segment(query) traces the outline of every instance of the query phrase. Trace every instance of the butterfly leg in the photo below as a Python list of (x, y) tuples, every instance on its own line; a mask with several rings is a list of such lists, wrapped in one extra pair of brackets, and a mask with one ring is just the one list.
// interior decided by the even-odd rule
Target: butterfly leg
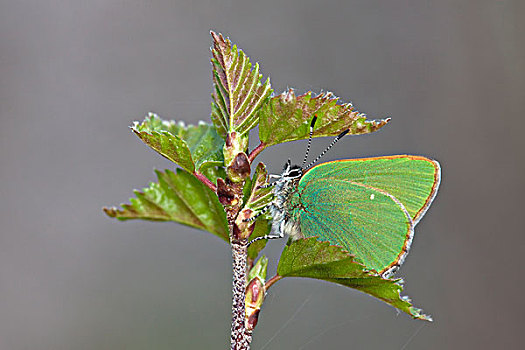
[(242, 220), (245, 222), (252, 222), (256, 220), (259, 217), (264, 214), (268, 211), (271, 204), (265, 207), (256, 214), (253, 216), (247, 219)]
[[(285, 222), (286, 221), (282, 220), (282, 217), (276, 218), (275, 215), (273, 219), (275, 224), (271, 227), (278, 232), (273, 234), (272, 233), (259, 237), (255, 238), (248, 243), (248, 246), (253, 243), (260, 240), (267, 239), (280, 239), (284, 238), (284, 228)], [(279, 207), (277, 203), (273, 202), (264, 209), (269, 208), (272, 212), (272, 216), (276, 212), (282, 212), (282, 208)], [(276, 219), (279, 224), (276, 227), (276, 224), (275, 226)]]
[(284, 237), (284, 233), (282, 232), (278, 233), (280, 234), (270, 234), (263, 236), (255, 238), (248, 243), (248, 246), (257, 241), (265, 239), (281, 239)]
[(264, 185), (258, 187), (258, 188), (263, 189), (265, 189), (271, 187), (275, 185), (275, 181), (274, 183), (268, 183)]

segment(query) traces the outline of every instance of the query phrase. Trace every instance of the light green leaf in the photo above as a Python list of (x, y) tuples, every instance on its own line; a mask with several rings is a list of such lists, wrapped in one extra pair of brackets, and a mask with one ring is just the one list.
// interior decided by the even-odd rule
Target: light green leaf
[(259, 65), (256, 63), (253, 69), (249, 59), (235, 44), (232, 48), (232, 42), (220, 34), (211, 32), (214, 41), (212, 49), (213, 59), (212, 57), (214, 88), (211, 118), (219, 133), (224, 139), (228, 133), (235, 131), (242, 136), (255, 126), (258, 122), (257, 111), (269, 97), (272, 91), (269, 80), (261, 84), (262, 76), (259, 72)]
[(160, 221), (173, 221), (204, 230), (212, 233), (229, 242), (229, 238), (226, 217), (223, 207), (218, 200), (217, 195), (192, 175), (181, 169), (177, 169), (176, 174), (168, 169), (164, 172), (156, 171), (158, 182), (153, 182), (146, 188), (141, 191), (135, 191), (136, 198), (130, 198), (130, 204), (122, 204), (120, 208), (103, 208), (107, 215), (121, 220), (138, 219)]
[(308, 138), (310, 124), (314, 116), (318, 117), (314, 130), (313, 137), (334, 136), (349, 128), (349, 133), (354, 135), (370, 133), (375, 131), (387, 124), (390, 119), (374, 120), (368, 120), (365, 115), (356, 111), (350, 103), (344, 104), (337, 104), (338, 98), (329, 92), (320, 94), (314, 97), (311, 92), (296, 97), (294, 90), (290, 89), (280, 95), (272, 98), (260, 109), (258, 114), (260, 119), (259, 130), (259, 137), (264, 147), (295, 140)]
[(259, 278), (262, 283), (264, 283), (266, 279), (267, 273), (268, 259), (266, 256), (262, 256), (255, 264), (251, 269), (248, 274), (247, 281), (251, 281), (255, 278)]
[(259, 163), (256, 168), (255, 173), (252, 179), (250, 189), (250, 195), (246, 203), (245, 208), (249, 208), (255, 213), (259, 211), (267, 206), (272, 202), (273, 198), (272, 187), (264, 188), (260, 188), (267, 183), (267, 172), (264, 163)]
[(196, 168), (201, 171), (209, 167), (223, 165), (223, 151), (224, 141), (217, 133), (213, 125), (201, 122), (197, 125), (186, 125), (181, 122), (163, 120), (151, 112), (142, 123), (135, 122), (131, 129), (141, 140), (163, 156), (176, 163), (189, 172), (194, 172)]
[(354, 261), (353, 257), (339, 247), (330, 245), (326, 242), (320, 242), (315, 238), (308, 238), (295, 241), (286, 246), (281, 256), (277, 271), (278, 275), (285, 277), (305, 277), (323, 280), (340, 284), (366, 293), (382, 300), (415, 318), (431, 321), (431, 317), (421, 313), (420, 309), (413, 307), (408, 298), (399, 296), (402, 289), (402, 279), (386, 279), (366, 269), (363, 265)]

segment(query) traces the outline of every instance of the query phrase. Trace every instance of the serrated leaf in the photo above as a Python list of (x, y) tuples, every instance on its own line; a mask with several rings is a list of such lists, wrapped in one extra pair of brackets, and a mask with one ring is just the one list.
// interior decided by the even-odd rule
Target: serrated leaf
[(259, 110), (259, 137), (264, 147), (295, 140), (309, 138), (309, 126), (314, 116), (318, 117), (314, 130), (313, 137), (335, 136), (349, 128), (349, 134), (364, 134), (374, 132), (388, 123), (389, 119), (375, 120), (368, 120), (365, 115), (356, 111), (350, 103), (342, 104), (337, 104), (338, 98), (329, 92), (313, 96), (311, 92), (296, 97), (294, 90), (290, 89), (280, 95), (272, 98)]
[(251, 209), (256, 212), (264, 208), (270, 204), (273, 199), (273, 193), (271, 187), (266, 188), (262, 188), (263, 185), (267, 184), (267, 172), (264, 163), (259, 163), (256, 168), (255, 173), (250, 184), (250, 195), (246, 202), (245, 208)]
[(264, 103), (272, 92), (269, 81), (261, 83), (262, 76), (259, 72), (259, 65), (256, 63), (253, 69), (249, 59), (235, 44), (232, 48), (232, 42), (220, 34), (211, 32), (214, 41), (212, 49), (213, 59), (212, 57), (214, 88), (211, 118), (219, 133), (224, 139), (229, 132), (234, 131), (242, 135), (256, 126), (258, 119), (256, 112)]
[(277, 271), (278, 275), (285, 277), (305, 277), (318, 279), (336, 283), (359, 290), (382, 300), (415, 318), (431, 321), (430, 317), (421, 313), (421, 310), (412, 306), (408, 298), (400, 296), (402, 279), (386, 279), (371, 271), (367, 271), (363, 265), (354, 261), (353, 257), (339, 247), (330, 245), (326, 242), (321, 242), (314, 238), (308, 238), (295, 241), (286, 246), (280, 258)]
[(163, 156), (176, 163), (189, 172), (194, 172), (196, 168), (201, 171), (209, 167), (214, 166), (222, 165), (224, 160), (222, 150), (224, 145), (224, 141), (217, 133), (213, 125), (201, 122), (197, 125), (186, 125), (181, 122), (163, 120), (151, 112), (142, 123), (135, 122), (131, 129), (141, 140)]
[(122, 204), (120, 208), (103, 208), (107, 215), (121, 220), (138, 219), (160, 221), (173, 221), (210, 232), (229, 242), (228, 227), (223, 206), (219, 203), (217, 195), (192, 175), (181, 169), (177, 169), (176, 174), (168, 169), (164, 172), (156, 171), (158, 182), (153, 182), (146, 188), (141, 191), (135, 191), (136, 198), (130, 198), (130, 204)]

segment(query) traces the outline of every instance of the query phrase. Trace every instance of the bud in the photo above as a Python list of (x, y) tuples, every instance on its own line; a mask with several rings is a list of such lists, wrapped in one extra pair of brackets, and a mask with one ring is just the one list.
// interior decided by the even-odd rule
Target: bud
[(224, 159), (224, 164), (229, 167), (238, 153), (243, 153), (247, 151), (248, 145), (248, 134), (242, 135), (237, 134), (237, 132), (233, 131), (227, 135), (226, 141), (223, 149)]
[(248, 277), (249, 283), (246, 290), (246, 299), (245, 303), (246, 315), (246, 326), (249, 331), (253, 330), (257, 324), (258, 318), (262, 304), (263, 304), (266, 292), (265, 287), (266, 269), (267, 271), (268, 259), (264, 256), (262, 256), (249, 272)]
[(245, 308), (246, 314), (246, 328), (249, 330), (253, 330), (257, 324), (258, 318), (259, 313), (264, 300), (265, 292), (264, 283), (257, 277), (250, 281), (247, 287)]
[(239, 213), (235, 221), (234, 230), (234, 236), (238, 239), (246, 239), (250, 237), (254, 230), (255, 226), (255, 221), (245, 221), (250, 218), (253, 212), (250, 208), (243, 208)]
[(219, 201), (223, 206), (228, 206), (235, 205), (236, 197), (235, 193), (234, 192), (226, 183), (223, 178), (218, 178), (217, 181), (217, 193)]
[(243, 152), (237, 153), (231, 163), (227, 168), (227, 173), (229, 178), (234, 182), (241, 182), (250, 176), (251, 169), (249, 160), (247, 155)]

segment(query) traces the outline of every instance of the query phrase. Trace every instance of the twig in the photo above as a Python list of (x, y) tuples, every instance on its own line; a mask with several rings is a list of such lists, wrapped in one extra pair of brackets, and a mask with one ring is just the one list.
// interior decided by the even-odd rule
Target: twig
[(267, 145), (261, 142), (258, 146), (251, 151), (248, 157), (251, 164), (254, 160), (256, 158), (258, 154), (262, 152), (266, 146)]
[(246, 265), (248, 241), (247, 239), (242, 239), (240, 240), (232, 240), (231, 245), (233, 262), (232, 311), (231, 345), (231, 350), (249, 350), (252, 336), (251, 332), (248, 332), (246, 328), (245, 314), (246, 282), (247, 278), (246, 273)]
[(269, 279), (265, 284), (265, 289), (266, 291), (276, 282), (283, 278), (283, 277), (277, 274), (276, 275)]
[(193, 172), (194, 176), (213, 191), (216, 192), (217, 189), (215, 185), (207, 178), (201, 173), (196, 170), (196, 171)]

